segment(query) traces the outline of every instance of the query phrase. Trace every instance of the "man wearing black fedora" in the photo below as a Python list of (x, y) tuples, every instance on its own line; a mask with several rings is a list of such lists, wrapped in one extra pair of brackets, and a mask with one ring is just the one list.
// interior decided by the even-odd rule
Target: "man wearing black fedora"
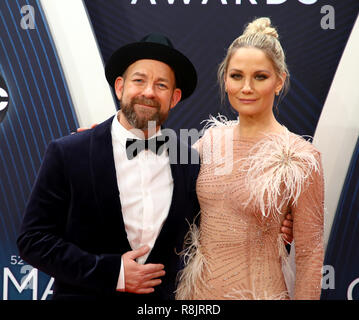
[[(190, 96), (196, 87), (197, 77), (194, 65), (181, 53), (175, 49), (167, 37), (157, 34), (150, 34), (140, 41), (122, 47), (115, 52), (106, 64), (105, 71), (107, 80), (114, 89), (121, 104), (121, 110), (114, 116), (90, 130), (55, 140), (49, 144), (27, 205), (17, 243), (21, 257), (33, 266), (55, 278), (53, 299), (147, 299), (170, 299), (174, 297), (176, 275), (181, 266), (178, 254), (182, 249), (183, 241), (188, 228), (188, 221), (192, 221), (199, 210), (195, 189), (195, 184), (200, 164), (182, 164), (178, 161), (170, 161), (167, 148), (172, 146), (164, 144), (161, 134), (161, 125), (166, 119), (170, 110), (180, 101)], [(128, 147), (138, 142), (139, 137), (145, 148), (131, 148), (137, 152), (128, 153)], [(190, 148), (178, 142), (173, 147), (192, 152)], [(152, 133), (149, 124), (153, 124)]]
[[(194, 66), (184, 55), (175, 49), (167, 37), (157, 34), (150, 34), (138, 42), (123, 46), (112, 55), (105, 67), (106, 78), (120, 100), (121, 110), (114, 116), (92, 129), (52, 141), (47, 149), (26, 208), (17, 243), (21, 257), (33, 266), (55, 278), (53, 299), (63, 300), (114, 299), (128, 300), (173, 299), (177, 274), (182, 265), (178, 254), (182, 249), (188, 227), (200, 210), (195, 190), (196, 181), (199, 170), (198, 158), (191, 156), (196, 152), (173, 136), (163, 137), (161, 125), (168, 116), (169, 110), (191, 95), (196, 87), (197, 77)], [(187, 160), (195, 159), (195, 163), (183, 163), (179, 158), (187, 152)]]

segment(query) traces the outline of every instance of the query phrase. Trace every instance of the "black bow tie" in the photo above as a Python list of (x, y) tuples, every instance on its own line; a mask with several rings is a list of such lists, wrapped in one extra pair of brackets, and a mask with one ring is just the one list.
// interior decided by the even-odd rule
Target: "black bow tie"
[(158, 154), (158, 155), (162, 153), (164, 149), (164, 144), (169, 141), (169, 137), (167, 136), (157, 136), (148, 140), (142, 140), (138, 139), (128, 138), (126, 142), (126, 150), (127, 158), (130, 160), (137, 156), (137, 154), (146, 149), (146, 150), (150, 150), (156, 154)]

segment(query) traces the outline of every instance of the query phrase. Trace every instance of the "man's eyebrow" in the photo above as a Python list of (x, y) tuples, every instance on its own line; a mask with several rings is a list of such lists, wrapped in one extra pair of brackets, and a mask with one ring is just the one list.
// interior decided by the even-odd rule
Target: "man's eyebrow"
[(131, 77), (136, 76), (146, 77), (146, 74), (140, 72), (136, 72), (132, 74), (131, 73)]
[[(131, 77), (139, 76), (142, 77), (146, 78), (148, 76), (144, 73), (140, 72), (136, 72), (132, 74)], [(161, 77), (160, 77), (156, 79), (156, 81), (167, 82), (168, 84), (169, 80), (169, 79)]]
[(169, 79), (160, 77), (160, 78), (157, 79), (157, 81), (164, 82), (169, 82)]

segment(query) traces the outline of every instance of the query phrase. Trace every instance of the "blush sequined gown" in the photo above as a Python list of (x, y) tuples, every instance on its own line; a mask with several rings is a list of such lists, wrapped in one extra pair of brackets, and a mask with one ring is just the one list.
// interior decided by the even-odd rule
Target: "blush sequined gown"
[(320, 154), (311, 144), (301, 137), (290, 132), (284, 127), (281, 133), (264, 134), (256, 138), (239, 138), (239, 123), (235, 121), (213, 121), (216, 125), (209, 128), (197, 144), (201, 157), (201, 168), (197, 182), (197, 193), (201, 208), (199, 230), (194, 223), (186, 241), (186, 248), (182, 253), (187, 264), (180, 275), (176, 295), (176, 299), (204, 299), (209, 300), (232, 299), (290, 299), (282, 268), (287, 262), (287, 253), (280, 229), (285, 214), (290, 208), (293, 218), (293, 231), (295, 246), (295, 263), (296, 267), (293, 299), (320, 299), (323, 256), (324, 185)]

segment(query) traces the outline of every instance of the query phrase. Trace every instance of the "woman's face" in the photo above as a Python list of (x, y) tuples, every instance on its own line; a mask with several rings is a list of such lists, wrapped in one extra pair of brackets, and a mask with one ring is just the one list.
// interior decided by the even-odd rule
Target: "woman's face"
[(271, 61), (267, 57), (262, 50), (250, 47), (248, 48), (239, 48), (232, 56), (229, 62), (225, 78), (225, 87), (229, 101), (233, 108), (238, 112), (240, 116), (244, 116), (253, 117), (271, 115), (275, 94), (280, 91), (284, 83), (285, 78), (285, 74), (281, 77), (278, 76)]

